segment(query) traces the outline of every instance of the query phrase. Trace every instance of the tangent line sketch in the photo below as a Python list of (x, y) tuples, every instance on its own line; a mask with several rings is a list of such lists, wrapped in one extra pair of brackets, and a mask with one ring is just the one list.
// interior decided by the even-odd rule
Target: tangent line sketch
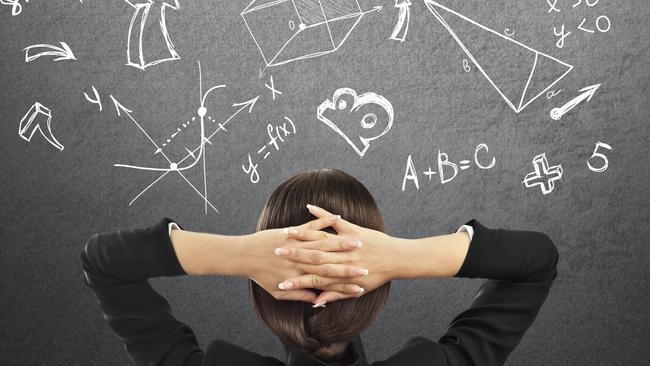
[(551, 193), (554, 190), (555, 182), (561, 179), (563, 172), (561, 165), (549, 167), (545, 152), (536, 156), (533, 160), (534, 171), (526, 175), (526, 176), (523, 182), (527, 188), (535, 186), (539, 186), (544, 195)]
[(574, 108), (583, 101), (588, 102), (590, 101), (594, 94), (599, 88), (602, 84), (597, 84), (588, 86), (579, 90), (581, 94), (567, 103), (560, 107), (554, 108), (550, 111), (550, 117), (555, 120), (559, 120), (563, 115), (567, 113)]
[(322, 0), (253, 0), (241, 13), (243, 20), (264, 60), (266, 67), (282, 65), (293, 61), (320, 56), (337, 51), (343, 44), (365, 14), (382, 10), (382, 6), (376, 6), (369, 10), (363, 12), (357, 0), (342, 0), (338, 1)]
[[(162, 172), (162, 174), (136, 196), (129, 204), (131, 205), (143, 194), (171, 172), (179, 174), (184, 180), (204, 201), (205, 209), (206, 214), (208, 206), (216, 212), (219, 213), (215, 206), (207, 199), (207, 183), (205, 163), (206, 156), (205, 151), (206, 143), (211, 144), (211, 139), (220, 131), (226, 131), (225, 126), (237, 115), (244, 110), (248, 109), (248, 113), (250, 114), (259, 96), (247, 101), (240, 103), (234, 103), (232, 107), (240, 107), (232, 115), (222, 122), (218, 123), (218, 128), (206, 137), (205, 119), (208, 111), (205, 106), (205, 102), (210, 93), (214, 91), (225, 87), (225, 85), (219, 85), (209, 88), (205, 93), (203, 92), (201, 66), (199, 62), (199, 74), (200, 106), (196, 112), (200, 120), (200, 142), (195, 148), (191, 149), (186, 148), (187, 153), (182, 159), (175, 161), (168, 157), (163, 150), (131, 115), (132, 111), (126, 108), (111, 95), (112, 100), (120, 117), (124, 113), (146, 137), (155, 148), (154, 155), (160, 154), (166, 161), (167, 166), (161, 167), (151, 167), (127, 164), (114, 164), (115, 167), (125, 168), (144, 171), (151, 171)], [(203, 188), (203, 192), (199, 191), (185, 176), (183, 172), (195, 167), (200, 161), (202, 164)]]
[(20, 121), (18, 133), (25, 140), (29, 142), (38, 130), (44, 138), (53, 146), (62, 151), (64, 147), (54, 136), (51, 129), (51, 123), (52, 115), (50, 109), (37, 102), (29, 109), (29, 110)]
[(399, 13), (398, 20), (392, 32), (390, 39), (402, 42), (405, 41), (409, 26), (410, 20), (410, 8), (412, 4), (410, 0), (395, 0), (395, 4), (394, 7), (399, 9)]
[[(166, 61), (170, 61), (177, 60), (181, 58), (176, 51), (169, 34), (166, 23), (166, 9), (170, 8), (177, 11), (180, 7), (178, 0), (124, 0), (132, 7), (136, 9), (130, 23), (127, 46), (127, 65), (135, 67), (142, 70)], [(153, 12), (150, 10), (155, 7)]]
[[(368, 92), (358, 95), (352, 88), (339, 88), (333, 95), (332, 99), (323, 101), (317, 109), (317, 118), (344, 138), (354, 149), (361, 159), (364, 156), (372, 140), (378, 139), (389, 131), (393, 123), (394, 113), (392, 105), (386, 98), (373, 92)], [(379, 119), (375, 111), (381, 111), (386, 115)], [(369, 130), (379, 131), (382, 125), (386, 126), (378, 133)]]
[[(501, 33), (493, 30), (479, 23), (432, 0), (424, 0), (428, 9), (452, 36), (473, 63), (515, 113), (520, 112), (561, 80), (572, 70), (573, 66), (532, 48)], [(531, 64), (529, 68), (522, 67)]]
[(28, 63), (37, 59), (41, 57), (47, 56), (51, 56), (55, 57), (52, 61), (71, 60), (77, 60), (71, 49), (66, 42), (60, 42), (61, 47), (56, 46), (48, 44), (39, 44), (30, 46), (23, 49), (25, 52), (25, 62)]
[[(20, 0), (0, 0), (0, 4), (5, 5), (11, 6), (12, 8), (12, 16), (16, 16), (20, 14), (22, 11), (22, 4), (20, 4)], [(24, 3), (29, 3), (29, 0), (23, 0), (26, 2)]]

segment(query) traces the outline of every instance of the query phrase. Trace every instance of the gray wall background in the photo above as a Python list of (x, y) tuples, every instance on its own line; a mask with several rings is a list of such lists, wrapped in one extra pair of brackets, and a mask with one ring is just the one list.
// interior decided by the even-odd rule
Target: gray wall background
[[(92, 293), (83, 286), (79, 254), (86, 239), (96, 232), (149, 225), (168, 215), (189, 229), (231, 234), (251, 233), (266, 198), (275, 186), (299, 171), (325, 167), (339, 168), (355, 175), (372, 191), (382, 209), (391, 234), (412, 238), (448, 232), (474, 217), (487, 226), (539, 230), (548, 233), (560, 249), (559, 276), (538, 318), (511, 356), (508, 365), (647, 365), (649, 344), (647, 247), (649, 207), (648, 91), (649, 79), (648, 3), (644, 1), (600, 1), (594, 6), (559, 0), (560, 12), (550, 12), (546, 1), (444, 1), (446, 5), (491, 28), (515, 31), (514, 38), (576, 67), (552, 89), (563, 91), (549, 101), (544, 95), (519, 114), (512, 112), (476, 68), (466, 73), (462, 68), (463, 51), (420, 1), (414, 1), (406, 42), (388, 40), (399, 13), (392, 1), (359, 1), (364, 9), (384, 4), (382, 11), (365, 15), (337, 53), (270, 68), (258, 78), (263, 62), (240, 15), (246, 2), (207, 1), (181, 2), (180, 10), (167, 9), (167, 27), (181, 59), (153, 66), (144, 71), (125, 65), (128, 28), (134, 9), (123, 1), (22, 1), (23, 12), (13, 18), (9, 5), (0, 5), (1, 52), (0, 73), (1, 162), (0, 227), (0, 363), (7, 365), (125, 365), (130, 361), (99, 314)], [(233, 113), (232, 104), (260, 96), (251, 114), (241, 114), (206, 149), (208, 199), (221, 211), (204, 213), (204, 202), (178, 176), (168, 175), (129, 207), (129, 201), (159, 174), (113, 167), (116, 162), (158, 166), (164, 162), (129, 119), (117, 115), (108, 95), (120, 101), (155, 141), (162, 141), (197, 110), (198, 94), (197, 59), (202, 63), (204, 86), (227, 84), (209, 103), (208, 109), (217, 120)], [(168, 297), (179, 318), (191, 325), (204, 346), (213, 338), (223, 338), (261, 353), (283, 358), (280, 344), (255, 316), (249, 304), (244, 278), (185, 278), (154, 280), (156, 287)], [(363, 336), (370, 360), (385, 359), (413, 335), (437, 338), (454, 315), (470, 302), (481, 281), (452, 279), (396, 282), (385, 312)], [(392, 103), (395, 113), (393, 129), (372, 144), (362, 160), (342, 138), (316, 119), (316, 107), (341, 86), (381, 94)], [(466, 169), (446, 185), (420, 174), (430, 166), (436, 171), (438, 150), (448, 153), (452, 162), (471, 158), (478, 143), (486, 143), (497, 164), (490, 170)], [(61, 153), (37, 135), (28, 143), (15, 134), (19, 121), (36, 100), (52, 109), (52, 131), (65, 148)], [(561, 164), (565, 173), (550, 195), (522, 185), (534, 156), (545, 152), (551, 165)], [(58, 44), (61, 40), (70, 45), (78, 60), (53, 62), (49, 56), (25, 64), (23, 48), (38, 43)], [(265, 125), (282, 123), (284, 115), (292, 119), (298, 130), (264, 161), (255, 151), (268, 141)], [(549, 119), (549, 110), (577, 97), (579, 88), (598, 83), (603, 84), (590, 102), (581, 104), (558, 121)], [(608, 169), (601, 173), (590, 172), (586, 164), (598, 140), (610, 144)], [(590, 28), (601, 14), (612, 20), (607, 33), (586, 33), (576, 29), (584, 17)], [(249, 153), (259, 162), (260, 183), (252, 184), (242, 169)], [(408, 154), (419, 173), (420, 187), (402, 185)], [(86, 101), (83, 94), (94, 85), (102, 98), (104, 110)], [(572, 32), (561, 49), (555, 46), (554, 25)], [(271, 75), (282, 94), (274, 100), (265, 85)], [(197, 169), (188, 172), (188, 179), (202, 189), (202, 177)], [(179, 136), (196, 145), (196, 125)], [(499, 48), (497, 41), (477, 48), (487, 53)], [(522, 65), (503, 63), (515, 76)], [(169, 154), (184, 156), (177, 144)]]

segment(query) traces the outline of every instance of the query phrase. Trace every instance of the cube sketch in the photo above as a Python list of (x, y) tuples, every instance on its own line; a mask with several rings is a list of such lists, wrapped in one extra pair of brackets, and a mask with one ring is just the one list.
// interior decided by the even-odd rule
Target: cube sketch
[(253, 0), (244, 10), (241, 15), (267, 66), (275, 66), (285, 64), (297, 60), (319, 56), (334, 52), (342, 45), (364, 15), (372, 11), (378, 11), (382, 7), (376, 7), (371, 10), (363, 12), (357, 0)]

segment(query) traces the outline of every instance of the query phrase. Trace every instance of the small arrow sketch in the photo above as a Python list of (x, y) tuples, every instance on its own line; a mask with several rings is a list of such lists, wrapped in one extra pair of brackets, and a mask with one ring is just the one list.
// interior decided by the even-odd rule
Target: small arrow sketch
[(25, 53), (25, 62), (28, 63), (37, 59), (41, 57), (47, 56), (51, 56), (55, 57), (52, 61), (71, 60), (77, 60), (71, 49), (66, 42), (60, 42), (61, 47), (56, 46), (48, 44), (40, 44), (29, 46), (24, 49)]
[(61, 151), (65, 148), (54, 136), (51, 130), (51, 123), (52, 115), (50, 109), (37, 102), (36, 102), (20, 121), (18, 133), (25, 140), (29, 142), (38, 130), (44, 138), (52, 145)]
[(406, 36), (408, 31), (410, 19), (410, 8), (412, 4), (410, 0), (395, 0), (395, 4), (394, 7), (399, 9), (399, 13), (398, 20), (395, 26), (391, 35), (390, 39), (402, 42), (406, 39)]
[(599, 88), (602, 84), (595, 84), (584, 88), (579, 90), (582, 94), (573, 99), (562, 106), (557, 108), (553, 108), (550, 112), (550, 117), (555, 120), (560, 120), (563, 115), (567, 113), (578, 105), (584, 101), (589, 102), (595, 93)]
[(541, 191), (545, 195), (550, 193), (554, 190), (555, 182), (561, 179), (563, 172), (561, 165), (558, 165), (550, 167), (545, 153), (537, 155), (533, 160), (534, 171), (526, 175), (526, 176), (523, 182), (527, 188), (535, 186), (540, 186)]

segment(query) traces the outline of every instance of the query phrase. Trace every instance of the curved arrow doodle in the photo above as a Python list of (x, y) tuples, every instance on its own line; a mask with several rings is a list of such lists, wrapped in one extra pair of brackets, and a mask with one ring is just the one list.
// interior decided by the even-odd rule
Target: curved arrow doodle
[(60, 42), (61, 47), (56, 46), (48, 44), (40, 44), (34, 45), (24, 48), (25, 54), (25, 62), (28, 63), (37, 59), (41, 57), (48, 56), (52, 56), (57, 57), (53, 59), (53, 61), (70, 60), (77, 60), (71, 49), (66, 42)]

